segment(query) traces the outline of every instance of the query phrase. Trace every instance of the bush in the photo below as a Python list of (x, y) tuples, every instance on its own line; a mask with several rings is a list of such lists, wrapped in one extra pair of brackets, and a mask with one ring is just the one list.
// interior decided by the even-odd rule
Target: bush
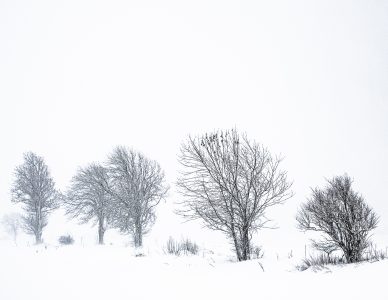
[(178, 242), (176, 241), (171, 237), (167, 241), (165, 249), (165, 253), (166, 253), (179, 256), (181, 251), (180, 252), (180, 247)]
[(74, 243), (74, 240), (71, 235), (64, 235), (59, 237), (58, 242), (62, 245), (70, 245)]
[(378, 217), (372, 209), (366, 203), (363, 197), (352, 188), (352, 179), (346, 174), (343, 176), (336, 176), (332, 180), (328, 180), (327, 186), (322, 189), (318, 188), (313, 189), (311, 198), (301, 208), (297, 215), (298, 226), (301, 230), (305, 231), (309, 230), (323, 233), (323, 239), (318, 241), (314, 241), (313, 245), (317, 250), (329, 253), (339, 250), (342, 251), (347, 263), (352, 263), (362, 261), (363, 255), (369, 244), (370, 232), (377, 227), (378, 221)]
[(264, 251), (263, 251), (261, 246), (253, 246), (251, 250), (251, 255), (253, 259), (262, 259), (264, 256)]
[(311, 256), (302, 260), (302, 264), (298, 265), (297, 269), (301, 271), (304, 271), (311, 267), (320, 268), (321, 268), (326, 265), (337, 265), (346, 263), (346, 260), (342, 257), (335, 256), (331, 256), (322, 253), (316, 256)]
[(186, 238), (186, 239), (181, 241), (180, 245), (181, 249), (185, 255), (191, 254), (193, 255), (197, 255), (199, 250), (199, 248), (197, 244)]
[(170, 237), (167, 242), (166, 245), (164, 252), (173, 255), (179, 256), (182, 254), (187, 255), (191, 254), (193, 255), (197, 255), (199, 250), (199, 248), (197, 244), (186, 238), (179, 242)]
[(384, 252), (384, 250), (378, 250), (376, 245), (370, 244), (364, 255), (363, 260), (368, 261), (378, 261), (383, 260), (388, 258), (387, 248)]

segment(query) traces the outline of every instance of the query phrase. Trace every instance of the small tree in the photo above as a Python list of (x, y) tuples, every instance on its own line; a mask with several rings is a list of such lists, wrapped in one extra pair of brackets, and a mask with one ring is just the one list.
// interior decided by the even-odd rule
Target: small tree
[(109, 213), (111, 198), (109, 191), (109, 180), (107, 171), (103, 166), (96, 164), (91, 164), (84, 168), (80, 168), (72, 180), (71, 186), (63, 200), (66, 211), (67, 214), (74, 218), (79, 218), (82, 223), (86, 223), (92, 220), (98, 224), (98, 236), (99, 244), (103, 244), (104, 240), (104, 235), (106, 228), (107, 220)]
[(181, 203), (184, 207), (177, 212), (188, 219), (201, 219), (208, 228), (224, 232), (233, 243), (236, 256), (239, 261), (250, 259), (251, 251), (251, 240), (253, 233), (264, 227), (267, 222), (265, 215), (267, 208), (282, 203), (293, 195), (290, 191), (291, 184), (287, 179), (286, 172), (279, 170), (280, 159), (272, 156), (266, 148), (254, 142), (249, 141), (245, 135), (241, 135), (235, 130), (218, 132), (194, 138), (189, 137), (188, 141), (182, 145), (179, 161), (182, 166), (182, 171), (177, 183), (179, 190), (184, 197)]
[(12, 190), (12, 201), (16, 203), (22, 203), (25, 214), (23, 217), (23, 226), (27, 233), (34, 234), (37, 244), (42, 243), (42, 235), (43, 229), (47, 224), (49, 214), (58, 207), (58, 202), (59, 194), (55, 188), (55, 184), (43, 159), (32, 152), (29, 152), (24, 155), (24, 163), (16, 168), (15, 173), (15, 179)]
[(363, 197), (352, 189), (352, 179), (347, 175), (334, 177), (332, 180), (327, 181), (327, 186), (323, 189), (316, 188), (312, 190), (312, 195), (308, 202), (303, 204), (296, 217), (300, 229), (305, 231), (310, 230), (323, 233), (323, 239), (319, 241), (313, 241), (313, 246), (317, 249), (329, 253), (338, 250), (342, 251), (348, 263), (357, 262), (361, 260), (364, 250), (368, 247), (370, 231), (376, 228), (378, 223), (378, 218), (371, 208), (366, 204)]
[(157, 162), (149, 159), (140, 153), (123, 147), (117, 147), (109, 157), (108, 168), (111, 182), (110, 191), (113, 198), (113, 206), (115, 208), (111, 210), (111, 220), (114, 227), (118, 228), (123, 232), (127, 232), (132, 234), (135, 247), (141, 247), (143, 243), (143, 235), (149, 231), (155, 220), (155, 208), (166, 195), (169, 187), (165, 184), (165, 178), (164, 173)]
[(19, 230), (21, 226), (21, 218), (20, 214), (16, 213), (9, 213), (11, 214), (4, 215), (2, 219), (2, 223), (7, 233), (12, 237), (15, 244), (16, 246), (17, 244), (17, 238)]

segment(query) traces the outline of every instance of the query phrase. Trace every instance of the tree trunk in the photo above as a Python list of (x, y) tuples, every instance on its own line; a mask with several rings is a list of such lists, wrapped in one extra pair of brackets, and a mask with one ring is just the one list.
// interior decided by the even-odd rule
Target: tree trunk
[(357, 250), (349, 249), (345, 250), (344, 252), (347, 264), (348, 263), (352, 263), (360, 261), (360, 256)]
[(251, 259), (250, 258), (250, 243), (248, 227), (244, 226), (241, 233), (241, 243), (240, 241), (241, 247), (241, 257), (243, 261)]
[(98, 242), (100, 245), (104, 244), (104, 232), (105, 234), (104, 222), (103, 220), (99, 220), (98, 229)]
[(41, 244), (42, 242), (42, 231), (41, 229), (37, 229), (36, 233), (35, 234), (36, 244)]
[(42, 229), (43, 231), (42, 224), (42, 213), (40, 204), (40, 200), (39, 199), (39, 204), (37, 209), (36, 212), (36, 225), (35, 232), (36, 244), (41, 244), (42, 242)]
[(350, 251), (349, 249), (347, 256), (346, 254), (346, 258), (347, 262), (352, 263), (358, 262), (361, 261), (361, 254), (359, 250), (357, 249), (355, 250), (351, 249)]
[(138, 232), (138, 247), (142, 247), (142, 233), (140, 229)]
[(141, 247), (142, 247), (142, 227), (140, 222), (136, 222), (134, 236), (134, 243), (136, 248)]
[(240, 253), (240, 248), (237, 238), (234, 228), (233, 224), (232, 227), (231, 233), (235, 249), (236, 254), (238, 261), (242, 261), (241, 252)]

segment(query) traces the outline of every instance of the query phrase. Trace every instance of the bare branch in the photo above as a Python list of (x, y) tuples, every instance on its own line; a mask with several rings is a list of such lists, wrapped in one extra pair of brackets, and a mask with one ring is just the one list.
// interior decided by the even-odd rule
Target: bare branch
[(12, 195), (12, 201), (16, 203), (22, 203), (25, 214), (23, 218), (23, 226), (27, 233), (35, 234), (36, 243), (42, 243), (42, 233), (43, 229), (47, 224), (47, 219), (49, 214), (58, 207), (58, 201), (60, 197), (59, 192), (55, 189), (55, 185), (47, 166), (42, 158), (31, 152), (29, 152), (24, 155), (24, 163), (16, 168), (15, 173), (15, 180), (11, 191)]
[(109, 211), (111, 208), (111, 193), (109, 193), (109, 179), (107, 171), (103, 166), (94, 163), (84, 168), (80, 168), (72, 180), (71, 186), (63, 200), (66, 211), (67, 214), (74, 218), (79, 218), (82, 224), (92, 220), (98, 225), (98, 232), (99, 244), (103, 244), (104, 235), (108, 221)]
[(199, 137), (189, 137), (187, 142), (182, 145), (179, 159), (182, 169), (177, 185), (184, 200), (180, 201), (181, 207), (177, 212), (188, 219), (202, 219), (208, 228), (225, 232), (233, 242), (236, 253), (239, 260), (249, 259), (250, 253), (250, 241), (253, 233), (267, 225), (265, 214), (267, 208), (282, 203), (293, 195), (290, 190), (291, 184), (287, 180), (286, 172), (279, 171), (278, 167), (281, 160), (271, 156), (268, 150), (259, 144), (251, 143), (245, 135), (239, 135), (236, 130), (216, 132)]
[(378, 217), (373, 211), (365, 202), (363, 197), (351, 189), (352, 182), (351, 178), (346, 174), (343, 176), (338, 176), (328, 181), (327, 186), (322, 190), (317, 188), (312, 190), (312, 196), (307, 203), (303, 204), (296, 218), (299, 229), (316, 231), (323, 233), (323, 240), (318, 242), (314, 241), (313, 246), (317, 249), (329, 253), (338, 249), (342, 250), (348, 262), (355, 262), (360, 261), (363, 251), (368, 247), (369, 233), (378, 226)]
[(169, 189), (165, 182), (165, 175), (158, 163), (145, 157), (141, 153), (130, 150), (124, 147), (117, 147), (113, 152), (109, 158), (108, 165), (108, 170), (111, 183), (111, 194), (113, 198), (114, 209), (111, 210), (111, 216), (112, 224), (122, 231), (131, 233), (136, 247), (142, 246), (143, 235), (147, 233), (155, 222), (155, 208), (163, 198), (164, 199)]

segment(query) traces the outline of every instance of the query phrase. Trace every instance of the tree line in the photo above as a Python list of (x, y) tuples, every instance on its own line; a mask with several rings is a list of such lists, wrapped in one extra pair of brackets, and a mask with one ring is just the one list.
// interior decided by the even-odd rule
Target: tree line
[[(182, 144), (178, 160), (181, 167), (176, 184), (182, 197), (176, 213), (189, 220), (201, 220), (206, 227), (223, 232), (232, 245), (238, 261), (250, 260), (253, 251), (252, 238), (257, 231), (265, 227), (269, 221), (265, 216), (267, 208), (283, 203), (293, 196), (292, 185), (287, 176), (287, 172), (280, 168), (282, 158), (271, 154), (267, 148), (235, 130), (225, 130), (193, 137), (189, 136)], [(83, 224), (91, 221), (97, 226), (99, 243), (104, 244), (104, 234), (108, 226), (119, 229), (123, 233), (131, 235), (135, 247), (142, 247), (143, 237), (152, 227), (156, 218), (156, 208), (162, 199), (166, 199), (169, 188), (163, 171), (157, 162), (146, 157), (141, 153), (123, 146), (115, 147), (104, 163), (92, 163), (78, 169), (71, 181), (69, 188), (63, 193), (58, 191), (43, 158), (31, 152), (24, 154), (24, 162), (15, 169), (15, 179), (11, 190), (13, 202), (22, 204), (24, 214), (21, 221), (26, 232), (34, 235), (37, 244), (41, 243), (43, 230), (47, 224), (49, 214), (62, 205), (69, 217), (79, 219)], [(347, 174), (329, 179), (326, 187), (312, 189), (312, 195), (300, 208), (296, 218), (299, 229), (315, 231), (322, 233), (322, 240), (313, 241), (313, 247), (329, 254), (334, 251), (342, 251), (348, 263), (360, 261), (363, 253), (369, 244), (370, 231), (377, 227), (378, 217), (366, 203), (363, 197), (352, 189), (352, 180)], [(11, 220), (8, 219), (9, 228), (13, 228)]]

